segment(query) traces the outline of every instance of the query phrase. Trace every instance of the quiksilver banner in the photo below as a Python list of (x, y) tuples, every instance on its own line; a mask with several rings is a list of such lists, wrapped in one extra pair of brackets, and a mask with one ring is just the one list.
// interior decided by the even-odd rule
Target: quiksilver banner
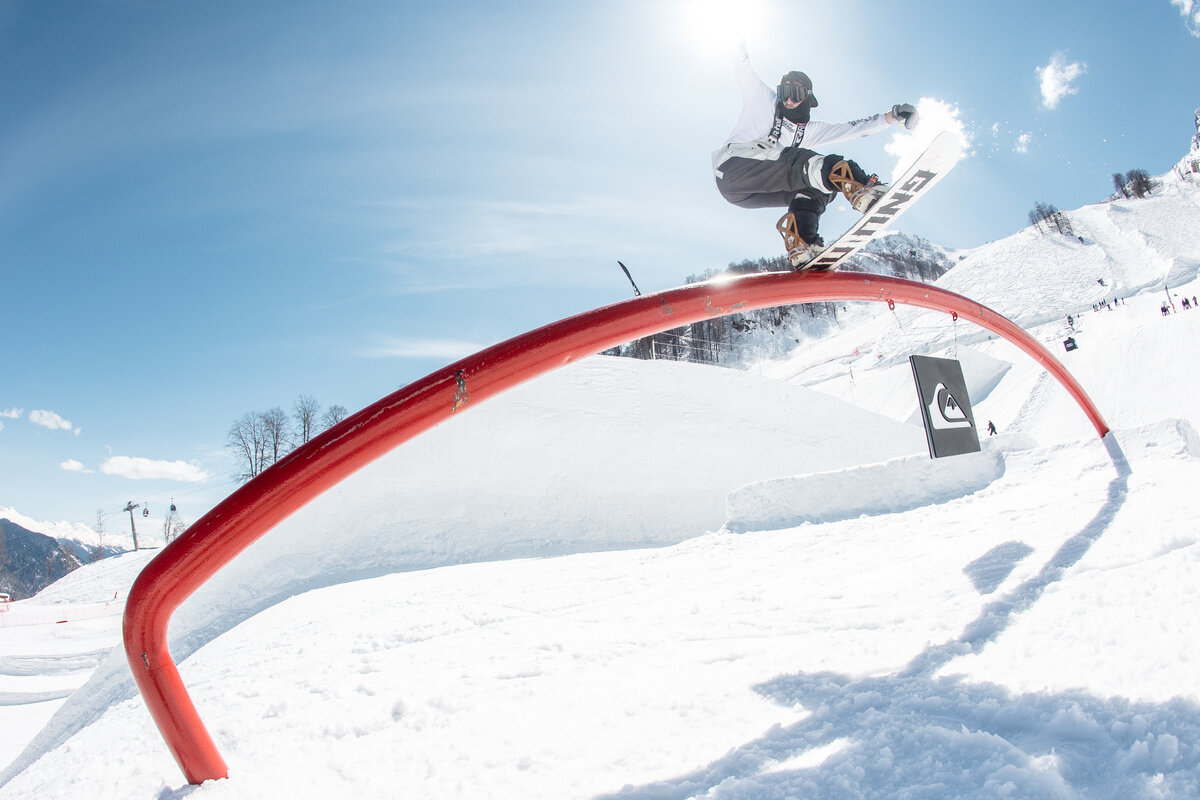
[(931, 457), (936, 458), (981, 451), (980, 444), (960, 363), (956, 360), (913, 355), (910, 359), (917, 388), (920, 408), (925, 427)]

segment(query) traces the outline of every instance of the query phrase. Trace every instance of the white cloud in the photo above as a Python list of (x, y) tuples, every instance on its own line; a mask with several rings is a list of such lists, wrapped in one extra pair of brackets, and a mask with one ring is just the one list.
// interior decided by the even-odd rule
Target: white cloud
[(198, 482), (207, 480), (211, 475), (192, 462), (156, 460), (135, 457), (115, 456), (105, 460), (100, 467), (100, 473), (136, 480), (147, 479), (166, 479), (185, 482)]
[(1171, 4), (1179, 9), (1191, 34), (1196, 37), (1200, 38), (1200, 3), (1194, 2), (1194, 0), (1170, 0)]
[(1032, 143), (1033, 135), (1026, 132), (1019, 135), (1014, 145), (1014, 151), (1018, 153), (1024, 154), (1028, 152), (1030, 144)]
[(1087, 65), (1079, 62), (1066, 63), (1064, 53), (1055, 53), (1047, 66), (1036, 68), (1039, 79), (1043, 105), (1048, 109), (1055, 109), (1065, 95), (1076, 94), (1078, 90), (1071, 84), (1087, 71)]
[(916, 104), (920, 121), (916, 130), (909, 131), (898, 125), (893, 127), (895, 131), (885, 147), (886, 151), (898, 159), (889, 182), (893, 181), (903, 173), (929, 145), (938, 134), (944, 131), (953, 131), (960, 140), (963, 156), (969, 151), (973, 136), (960, 118), (959, 107), (935, 99), (924, 97)]
[(29, 420), (34, 424), (53, 430), (71, 430), (72, 426), (71, 422), (62, 418), (56, 412), (45, 410), (34, 410), (29, 412)]
[(85, 467), (85, 465), (74, 459), (69, 459), (60, 463), (60, 468), (66, 471), (82, 473), (92, 473), (93, 471)]
[(7, 410), (0, 411), (0, 417), (14, 419), (20, 418), (24, 410), (15, 407)]

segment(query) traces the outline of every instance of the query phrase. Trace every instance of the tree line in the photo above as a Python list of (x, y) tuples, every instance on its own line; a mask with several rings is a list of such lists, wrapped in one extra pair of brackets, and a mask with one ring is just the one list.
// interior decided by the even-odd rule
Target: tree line
[(1068, 215), (1050, 204), (1038, 202), (1029, 214), (1029, 222), (1043, 235), (1050, 232), (1055, 232), (1065, 236), (1073, 236), (1074, 234)]
[(1140, 199), (1150, 194), (1155, 187), (1155, 183), (1145, 170), (1136, 169), (1124, 174), (1114, 173), (1113, 178), (1114, 186), (1119, 194), (1126, 199), (1135, 197)]
[(290, 416), (280, 405), (263, 412), (248, 412), (232, 424), (227, 436), (226, 445), (238, 461), (237, 479), (244, 481), (251, 479), (301, 445), (348, 416), (347, 408), (340, 405), (331, 405), (323, 411), (315, 398), (309, 395), (302, 395), (294, 402)]
[[(767, 308), (706, 319), (648, 336), (610, 349), (605, 354), (646, 360), (661, 359), (744, 368), (764, 358), (785, 357), (804, 337), (819, 337), (839, 325), (839, 311), (845, 308), (844, 302), (811, 302)], [(871, 243), (844, 266), (846, 270), (895, 275), (929, 282), (935, 280), (951, 268), (950, 258), (921, 240), (894, 235)], [(737, 275), (767, 272), (790, 272), (792, 268), (786, 257), (780, 256), (731, 262), (725, 270), (712, 269), (685, 277), (686, 284), (699, 283), (721, 275)]]
[[(814, 327), (824, 330), (836, 323), (837, 303), (813, 303), (810, 304), (774, 307), (702, 320), (645, 337), (610, 349), (605, 354), (645, 360), (661, 359), (733, 366), (743, 366), (763, 356), (781, 357), (800, 340), (794, 337), (797, 331), (806, 327), (805, 319)], [(725, 271), (713, 269), (686, 277), (685, 283), (690, 284), (706, 281), (720, 274), (745, 274), (775, 271), (790, 271), (791, 267), (785, 256), (730, 263)]]
[[(1075, 235), (1067, 214), (1047, 203), (1037, 202), (1033, 210), (1029, 211), (1029, 221), (1041, 234), (1054, 233), (1070, 237)], [(1141, 199), (1150, 195), (1157, 184), (1145, 170), (1136, 169), (1123, 173), (1114, 173), (1112, 178), (1117, 197), (1128, 199), (1135, 198)]]

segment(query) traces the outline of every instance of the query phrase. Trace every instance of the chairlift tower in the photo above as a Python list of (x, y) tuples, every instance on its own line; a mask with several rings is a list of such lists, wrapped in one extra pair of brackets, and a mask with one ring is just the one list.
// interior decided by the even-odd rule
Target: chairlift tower
[(128, 501), (126, 507), (121, 510), (128, 512), (130, 516), (132, 536), (133, 536), (134, 549), (136, 552), (139, 548), (137, 535), (133, 512), (135, 509), (140, 507), (140, 504), (133, 504), (132, 501)]

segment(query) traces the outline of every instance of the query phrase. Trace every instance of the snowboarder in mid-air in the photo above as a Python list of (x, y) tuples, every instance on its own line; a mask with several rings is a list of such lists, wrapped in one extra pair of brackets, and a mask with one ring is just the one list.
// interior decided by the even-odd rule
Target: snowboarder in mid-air
[(909, 103), (896, 104), (889, 111), (851, 122), (829, 123), (810, 119), (810, 110), (819, 106), (809, 76), (796, 70), (783, 75), (776, 90), (766, 85), (751, 67), (744, 42), (734, 51), (734, 72), (743, 100), (743, 111), (725, 144), (713, 154), (713, 166), (718, 189), (727, 201), (742, 208), (786, 207), (788, 211), (775, 226), (783, 237), (790, 262), (798, 270), (820, 253), (825, 244), (818, 232), (819, 217), (839, 190), (857, 211), (865, 214), (887, 189), (875, 176), (866, 174), (858, 164), (839, 155), (823, 155), (808, 148), (862, 137), (882, 131), (897, 121), (912, 129), (919, 123), (916, 109)]

